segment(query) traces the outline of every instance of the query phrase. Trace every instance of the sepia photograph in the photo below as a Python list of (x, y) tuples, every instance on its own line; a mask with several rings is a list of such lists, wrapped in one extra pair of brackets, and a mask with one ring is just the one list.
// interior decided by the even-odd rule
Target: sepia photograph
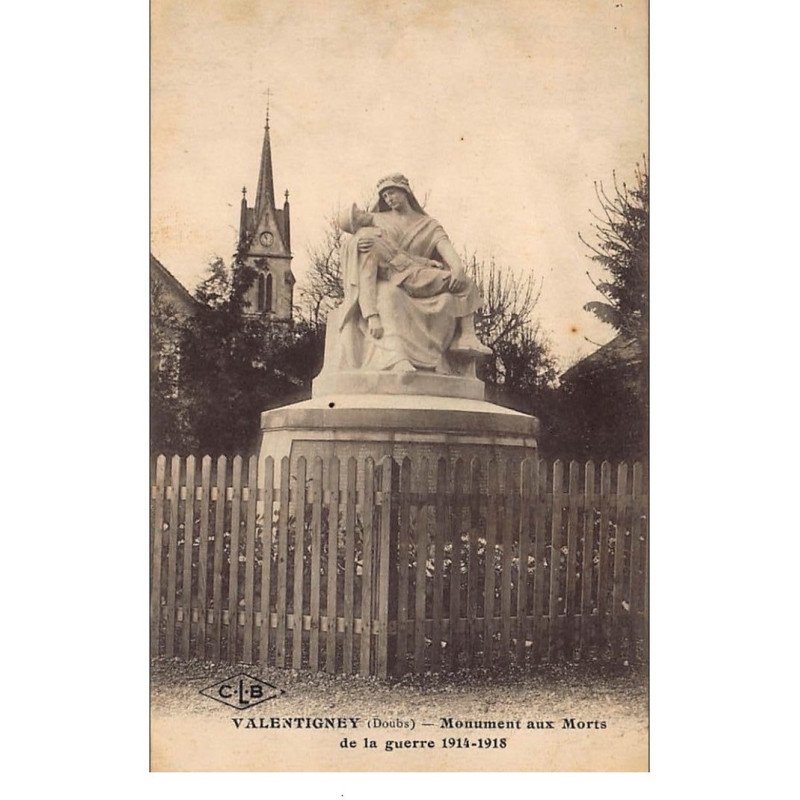
[(361, 0), (152, 0), (150, 13), (149, 512), (150, 770), (160, 772), (644, 772), (649, 768), (649, 354), (649, 6), (646, 0), (419, 0), (387, 5)]

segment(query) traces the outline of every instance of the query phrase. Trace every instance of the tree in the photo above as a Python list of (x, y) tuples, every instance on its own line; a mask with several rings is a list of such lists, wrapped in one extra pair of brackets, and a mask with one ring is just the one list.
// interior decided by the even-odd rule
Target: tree
[(172, 452), (191, 450), (194, 443), (186, 398), (180, 391), (181, 373), (181, 345), (185, 321), (165, 299), (162, 284), (154, 281), (151, 285), (150, 310), (150, 365), (151, 375), (150, 388), (151, 402), (150, 425), (151, 449)]
[(636, 165), (634, 186), (629, 187), (623, 182), (621, 188), (613, 174), (614, 194), (609, 196), (602, 184), (595, 183), (595, 189), (602, 213), (594, 215), (595, 244), (588, 242), (579, 234), (580, 239), (591, 251), (591, 260), (600, 265), (607, 278), (596, 281), (587, 273), (593, 284), (603, 297), (604, 301), (591, 301), (583, 307), (627, 337), (635, 337), (645, 347), (648, 333), (649, 243), (649, 180), (647, 160), (643, 157), (643, 166)]
[(306, 308), (301, 311), (308, 322), (315, 327), (325, 325), (328, 313), (340, 303), (344, 296), (339, 252), (342, 238), (342, 231), (335, 216), (330, 218), (325, 237), (319, 245), (310, 249), (308, 253), (310, 268), (300, 289), (300, 293), (305, 302)]
[(614, 192), (610, 195), (601, 184), (594, 184), (601, 212), (594, 215), (595, 242), (591, 243), (578, 234), (590, 252), (589, 258), (602, 268), (603, 278), (596, 280), (587, 272), (592, 283), (604, 299), (586, 303), (584, 308), (617, 331), (619, 336), (563, 373), (550, 445), (559, 455), (577, 458), (614, 459), (641, 459), (647, 456), (648, 424), (648, 311), (649, 249), (649, 181), (646, 159), (642, 167), (636, 166), (634, 186), (630, 187), (613, 179)]
[(481, 291), (483, 303), (476, 317), (476, 332), (480, 340), (493, 351), (493, 355), (479, 366), (479, 377), (485, 381), (494, 400), (530, 413), (536, 413), (544, 394), (548, 393), (556, 378), (555, 362), (550, 350), (549, 342), (539, 323), (533, 321), (533, 315), (541, 294), (543, 280), (529, 273), (523, 278), (498, 266), (494, 258), (482, 262), (474, 255), (464, 258), (467, 268)]
[(230, 267), (218, 258), (209, 267), (209, 273), (195, 293), (201, 305), (193, 319), (179, 323), (180, 369), (179, 393), (173, 402), (185, 424), (177, 432), (160, 425), (153, 432), (152, 445), (155, 450), (186, 452), (195, 451), (212, 454), (251, 452), (258, 446), (260, 412), (269, 407), (307, 398), (312, 376), (318, 371), (322, 348), (318, 332), (307, 324), (275, 322), (246, 314), (245, 295), (256, 273), (237, 258)]

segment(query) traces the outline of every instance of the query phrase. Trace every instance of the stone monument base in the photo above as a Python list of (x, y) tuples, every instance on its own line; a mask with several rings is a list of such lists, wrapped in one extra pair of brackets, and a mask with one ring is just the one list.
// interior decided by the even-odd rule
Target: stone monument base
[[(406, 372), (396, 372), (390, 371), (374, 372), (354, 370), (345, 370), (337, 372), (328, 372), (324, 371), (312, 382), (312, 397), (316, 398), (331, 395), (357, 395), (362, 405), (364, 395), (412, 395), (417, 397), (416, 403), (418, 407), (425, 408), (429, 405), (428, 397), (448, 397), (480, 400), (484, 400), (484, 383), (473, 376), (445, 375), (429, 371), (418, 370)], [(420, 400), (420, 396), (425, 396), (424, 402)]]
[(467, 463), (475, 456), (482, 461), (484, 481), (488, 462), (493, 459), (500, 465), (536, 454), (538, 423), (536, 418), (478, 399), (405, 394), (331, 394), (261, 413), (262, 438), (260, 460), (272, 455), (277, 467), (284, 456), (289, 456), (293, 472), (299, 457), (304, 456), (310, 468), (314, 457), (321, 457), (326, 467), (332, 457), (339, 457), (343, 471), (350, 456), (358, 459), (360, 475), (365, 458), (372, 457), (376, 462), (390, 454), (399, 464), (407, 455), (415, 461), (428, 458), (431, 489), (435, 487), (437, 461), (443, 456), (452, 467), (459, 457)]

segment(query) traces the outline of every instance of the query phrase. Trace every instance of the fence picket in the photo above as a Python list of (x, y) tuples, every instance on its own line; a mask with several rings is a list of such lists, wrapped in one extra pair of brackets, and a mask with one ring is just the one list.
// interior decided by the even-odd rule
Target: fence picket
[(176, 455), (172, 457), (171, 470), (171, 493), (169, 519), (169, 527), (167, 540), (168, 546), (167, 579), (166, 611), (167, 615), (166, 626), (165, 654), (168, 659), (174, 656), (176, 616), (176, 596), (177, 562), (179, 518), (181, 486), (180, 482), (181, 474), (181, 458)]
[(616, 528), (614, 540), (614, 549), (611, 614), (611, 638), (612, 660), (616, 662), (620, 659), (622, 628), (622, 621), (624, 609), (622, 605), (625, 556), (626, 552), (626, 533), (629, 529), (628, 514), (629, 501), (628, 494), (628, 466), (625, 462), (618, 464), (617, 477), (616, 512)]
[(580, 655), (583, 660), (587, 659), (592, 640), (593, 628), (591, 624), (592, 613), (594, 608), (592, 596), (593, 580), (594, 536), (595, 494), (595, 464), (590, 460), (585, 466), (583, 514), (583, 530), (581, 581)]
[(517, 488), (516, 481), (517, 475), (513, 463), (510, 459), (505, 462), (503, 490), (501, 583), (501, 636), (500, 643), (502, 664), (507, 664), (510, 660), (511, 636), (511, 598), (513, 543), (514, 522), (517, 511)]
[(642, 484), (642, 466), (640, 462), (636, 462), (633, 466), (631, 513), (631, 548), (629, 580), (629, 658), (632, 664), (638, 657), (636, 645), (641, 636), (641, 619), (644, 584), (641, 568), (642, 543), (641, 539), (642, 533), (641, 519), (643, 512), (641, 506)]
[(272, 559), (272, 545), (273, 537), (272, 528), (274, 493), (274, 459), (269, 455), (264, 462), (263, 495), (263, 509), (261, 533), (261, 543), (262, 561), (260, 601), (261, 623), (259, 649), (259, 661), (263, 667), (267, 667), (269, 660), (269, 648), (271, 628), (271, 581)]
[(580, 620), (580, 603), (576, 595), (577, 578), (579, 569), (577, 560), (579, 535), (578, 530), (578, 522), (580, 499), (580, 485), (579, 464), (574, 460), (569, 463), (568, 480), (567, 544), (566, 565), (565, 625), (563, 638), (565, 658), (572, 661), (579, 635), (578, 627)]
[(323, 467), (321, 458), (317, 455), (314, 459), (312, 466), (311, 498), (312, 506), (310, 568), (310, 624), (309, 647), (309, 668), (315, 672), (319, 670), (319, 653), (321, 574), (321, 539), (323, 488)]
[(276, 605), (277, 619), (276, 642), (276, 666), (282, 669), (285, 665), (286, 655), (288, 588), (288, 528), (290, 493), (290, 465), (289, 458), (284, 456), (281, 461), (278, 527), (277, 576), (277, 589)]
[(362, 501), (362, 525), (363, 529), (362, 552), (361, 611), (361, 626), (359, 674), (364, 675), (370, 675), (370, 660), (372, 640), (372, 614), (374, 526), (374, 519), (376, 480), (374, 460), (369, 457), (365, 460)]
[(608, 608), (609, 560), (609, 537), (611, 486), (611, 465), (607, 460), (601, 463), (600, 482), (600, 515), (597, 605), (598, 612), (597, 619), (597, 639), (602, 648), (608, 640), (608, 622), (607, 618)]
[(448, 522), (449, 526), (446, 536), (451, 545), (451, 554), (449, 592), (449, 608), (448, 612), (449, 622), (447, 636), (447, 665), (451, 671), (456, 669), (458, 661), (458, 653), (462, 646), (459, 633), (462, 549), (462, 522), (467, 475), (464, 461), (459, 457), (455, 463), (453, 473), (453, 493)]
[[(642, 625), (642, 635), (641, 639), (643, 650), (643, 656), (646, 662), (649, 656), (649, 591), (648, 576), (650, 548), (649, 545), (649, 517), (643, 517), (641, 521), (641, 531), (644, 538), (642, 559), (643, 561), (642, 569), (643, 581), (642, 591), (643, 595), (642, 600), (642, 606), (643, 614), (641, 619)], [(643, 514), (647, 509), (647, 503), (646, 498), (642, 497), (640, 500)]]
[(649, 570), (650, 554), (650, 546), (649, 519), (642, 519), (642, 532), (644, 535), (644, 553), (642, 557), (643, 564), (642, 569), (643, 573), (642, 580), (642, 593), (644, 597), (642, 604), (643, 613), (642, 618), (642, 646), (644, 649), (644, 659), (646, 664), (650, 654), (650, 574)]
[(211, 634), (212, 660), (219, 661), (221, 654), (222, 626), (222, 597), (223, 553), (225, 521), (227, 479), (227, 458), (223, 455), (217, 459), (215, 514), (214, 535), (214, 546), (212, 588), (213, 617)]
[(181, 656), (184, 660), (190, 657), (190, 643), (192, 623), (192, 560), (193, 553), (196, 485), (196, 465), (194, 455), (189, 455), (186, 461), (186, 496), (184, 518), (184, 541), (181, 598), (181, 604), (183, 612), (183, 619), (181, 631)]
[(548, 625), (549, 635), (549, 662), (557, 661), (560, 657), (561, 631), (561, 609), (562, 605), (560, 564), (562, 555), (562, 529), (563, 479), (563, 462), (559, 459), (554, 462), (553, 468), (551, 527), (550, 574)]
[(300, 456), (297, 461), (297, 473), (294, 496), (294, 514), (295, 518), (294, 537), (293, 603), (292, 662), (292, 669), (300, 669), (302, 665), (302, 645), (304, 586), (304, 568), (307, 486), (307, 463), (305, 457)]
[(228, 604), (227, 657), (229, 662), (235, 662), (238, 657), (238, 645), (239, 577), (239, 554), (242, 500), (242, 458), (238, 454), (233, 461), (231, 512), (231, 518), (228, 581)]
[(409, 601), (409, 572), (411, 568), (410, 537), (411, 515), (411, 498), (412, 466), (410, 458), (406, 456), (401, 463), (399, 483), (400, 493), (397, 571), (397, 628), (395, 658), (396, 673), (403, 674), (406, 670), (406, 660), (408, 649), (408, 641), (409, 625), (408, 621)]
[[(416, 558), (415, 589), (414, 660), (414, 668), (417, 673), (425, 672), (425, 646), (426, 594), (427, 566), (429, 554), (429, 505), (422, 500), (418, 509), (415, 532)], [(427, 494), (429, 467), (427, 458), (422, 458), (416, 482), (416, 491), (419, 495)]]
[(487, 521), (486, 540), (484, 556), (484, 640), (483, 644), (484, 666), (488, 668), (492, 665), (493, 651), (495, 596), (495, 565), (496, 541), (498, 526), (498, 507), (500, 500), (499, 496), (498, 473), (499, 466), (496, 461), (492, 460), (488, 464), (487, 477)]
[(161, 594), (162, 568), (164, 512), (166, 460), (164, 455), (158, 455), (156, 462), (156, 472), (152, 540), (151, 567), (151, 592), (150, 615), (151, 619), (150, 640), (150, 649), (152, 657), (158, 656), (160, 649)]
[(328, 552), (327, 575), (326, 616), (327, 617), (326, 656), (325, 668), (328, 673), (333, 674), (336, 670), (337, 616), (337, 586), (338, 564), (339, 522), (340, 494), (340, 463), (338, 458), (334, 456), (330, 462), (328, 472), (329, 499), (328, 514)]
[(478, 571), (477, 555), (479, 539), (481, 489), (481, 463), (477, 457), (473, 457), (470, 464), (469, 485), (469, 532), (467, 574), (467, 592), (466, 611), (467, 619), (466, 664), (468, 668), (473, 666), (478, 635), (477, 615)]
[[(395, 656), (394, 649), (390, 654), (389, 621), (396, 609), (396, 587), (395, 578), (396, 564), (392, 556), (397, 542), (396, 533), (393, 529), (395, 522), (394, 503), (393, 496), (397, 488), (398, 473), (396, 461), (389, 454), (381, 460), (381, 499), (379, 538), (376, 543), (378, 558), (377, 571), (377, 607), (376, 620), (377, 626), (375, 671), (378, 676), (384, 678), (388, 676), (390, 656)], [(395, 591), (391, 591), (391, 583)]]
[(437, 467), (436, 525), (434, 533), (434, 562), (432, 616), (433, 617), (432, 634), (431, 667), (433, 671), (439, 671), (442, 661), (443, 603), (444, 552), (446, 532), (449, 528), (448, 524), (449, 510), (447, 501), (448, 487), (448, 461), (442, 457), (438, 460)]
[(248, 497), (246, 505), (246, 511), (244, 589), (244, 609), (243, 660), (247, 663), (253, 663), (253, 642), (255, 623), (254, 611), (255, 575), (255, 542), (256, 514), (258, 498), (258, 458), (253, 454), (249, 459), (248, 466)]
[(199, 659), (205, 659), (206, 653), (207, 620), (208, 612), (208, 563), (209, 527), (212, 460), (207, 454), (201, 461), (200, 508), (200, 524), (198, 553), (197, 594), (198, 619), (195, 651)]
[(530, 540), (532, 513), (532, 499), (535, 495), (535, 488), (537, 484), (537, 462), (531, 457), (524, 459), (520, 465), (520, 501), (518, 539), (518, 567), (516, 617), (517, 621), (516, 638), (516, 659), (518, 664), (524, 665), (526, 656), (528, 597), (528, 556), (530, 545)]
[(534, 559), (533, 634), (533, 658), (536, 663), (540, 660), (545, 649), (546, 623), (544, 616), (546, 592), (545, 552), (546, 542), (546, 526), (548, 497), (547, 493), (548, 475), (547, 463), (540, 459), (538, 467), (538, 485), (536, 489)]
[(355, 580), (356, 503), (357, 499), (357, 463), (355, 457), (350, 457), (347, 464), (346, 482), (344, 589), (343, 605), (344, 609), (343, 673), (348, 676), (353, 670), (355, 611), (354, 586)]

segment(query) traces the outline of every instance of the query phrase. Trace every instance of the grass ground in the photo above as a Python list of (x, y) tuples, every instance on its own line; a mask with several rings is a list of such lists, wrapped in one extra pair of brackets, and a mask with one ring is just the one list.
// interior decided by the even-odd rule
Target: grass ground
[[(491, 674), (479, 671), (407, 677), (386, 681), (368, 678), (194, 662), (155, 660), (152, 666), (152, 765), (154, 770), (208, 769), (275, 770), (544, 770), (646, 770), (648, 726), (646, 672), (641, 668), (596, 665), (547, 665), (523, 672), (513, 669)], [(282, 689), (285, 693), (246, 712), (237, 711), (200, 694), (200, 690), (242, 671)], [(303, 730), (243, 730), (233, 719), (269, 717), (327, 717), (358, 716), (360, 729), (352, 735), (357, 744), (351, 751), (341, 748), (342, 732)], [(460, 720), (519, 720), (522, 730), (500, 731), (442, 729), (442, 719)], [(488, 736), (507, 738), (505, 749), (444, 748), (446, 737), (465, 737), (473, 741)], [(406, 750), (406, 744), (387, 753), (385, 742), (426, 739), (435, 742), (433, 751)], [(376, 719), (391, 723), (400, 719), (414, 728), (368, 728), (366, 722)], [(526, 722), (550, 720), (554, 727), (549, 730), (525, 730)], [(369, 737), (377, 741), (377, 750), (365, 749), (361, 742)], [(574, 720), (585, 727), (565, 727), (563, 720)]]

